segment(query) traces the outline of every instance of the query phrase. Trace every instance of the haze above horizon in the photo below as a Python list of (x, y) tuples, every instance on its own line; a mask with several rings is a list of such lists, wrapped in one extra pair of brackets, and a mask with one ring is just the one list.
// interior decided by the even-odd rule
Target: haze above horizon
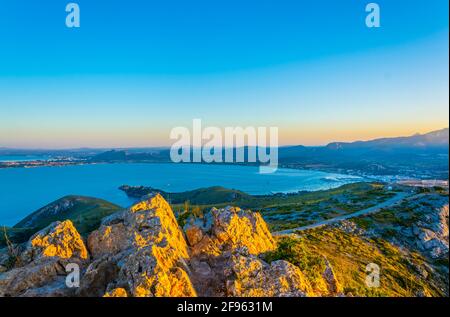
[(356, 2), (324, 0), (314, 1), (208, 1), (204, 0), (159, 2), (147, 1), (77, 1), (81, 10), (81, 28), (68, 30), (64, 23), (66, 15), (64, 8), (68, 1), (56, 0), (48, 4), (18, 0), (1, 3), (0, 19), (0, 147), (23, 148), (108, 148), (168, 146), (170, 129), (177, 126), (191, 127), (193, 118), (202, 118), (205, 126), (279, 126), (281, 144), (321, 145), (336, 141), (352, 141), (426, 133), (449, 126), (448, 19), (448, 0), (376, 1), (381, 7), (381, 29), (368, 29), (365, 24), (367, 1)]

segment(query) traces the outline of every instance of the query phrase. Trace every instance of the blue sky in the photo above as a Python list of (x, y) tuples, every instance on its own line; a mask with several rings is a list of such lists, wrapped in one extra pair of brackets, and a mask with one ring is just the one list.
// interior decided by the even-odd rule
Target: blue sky
[(171, 128), (178, 125), (190, 126), (193, 118), (201, 118), (205, 125), (230, 126), (244, 125), (261, 126), (279, 126), (282, 144), (321, 144), (336, 140), (352, 140), (428, 131), (448, 126), (448, 0), (376, 1), (381, 7), (381, 28), (371, 30), (365, 26), (365, 5), (371, 1), (355, 0), (278, 1), (250, 0), (189, 0), (143, 1), (80, 0), (81, 26), (78, 30), (65, 27), (65, 6), (69, 1), (46, 1), (0, 0), (0, 146), (16, 147), (145, 146), (169, 144), (168, 136)]

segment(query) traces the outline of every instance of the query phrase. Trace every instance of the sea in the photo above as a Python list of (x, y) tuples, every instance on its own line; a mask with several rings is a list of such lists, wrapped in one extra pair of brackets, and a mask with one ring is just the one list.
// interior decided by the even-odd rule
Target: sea
[(258, 167), (250, 166), (206, 164), (144, 163), (120, 163), (116, 164), (100, 164), (51, 167), (17, 168), (0, 168), (0, 225), (12, 226), (31, 213), (52, 202), (67, 195), (78, 195), (89, 196), (104, 199), (127, 208), (132, 202), (118, 187), (125, 184), (134, 186), (143, 185), (170, 192), (179, 192), (213, 186), (222, 186), (227, 188), (240, 190), (249, 194), (259, 194), (290, 193), (300, 191), (314, 191), (333, 188), (350, 183), (362, 181), (361, 177), (310, 170), (302, 170), (281, 168), (271, 174), (260, 174)]

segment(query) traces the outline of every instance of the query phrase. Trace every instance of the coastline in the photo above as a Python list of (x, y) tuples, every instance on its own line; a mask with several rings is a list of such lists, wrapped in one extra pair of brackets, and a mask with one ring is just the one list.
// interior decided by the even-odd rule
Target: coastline
[[(0, 169), (21, 168), (57, 167), (70, 166), (109, 164), (180, 164), (201, 165), (245, 166), (259, 166), (258, 164), (252, 163), (227, 163), (229, 162), (217, 163), (214, 162), (210, 163), (201, 162), (197, 163), (192, 162), (188, 163), (181, 162), (175, 163), (168, 161), (128, 160), (120, 161), (91, 161), (87, 159), (53, 160), (12, 161), (6, 161), (0, 162)], [(286, 164), (281, 163), (277, 168), (282, 169), (312, 171), (345, 175), (352, 177), (359, 177), (363, 178), (367, 181), (377, 181), (387, 183), (413, 183), (417, 184), (432, 181), (442, 184), (446, 182), (448, 187), (448, 179), (438, 179), (426, 177), (420, 177), (416, 175), (405, 175), (401, 174), (395, 175), (387, 175), (383, 174), (377, 175), (373, 174), (369, 174), (363, 171), (331, 167), (321, 164), (310, 165)]]

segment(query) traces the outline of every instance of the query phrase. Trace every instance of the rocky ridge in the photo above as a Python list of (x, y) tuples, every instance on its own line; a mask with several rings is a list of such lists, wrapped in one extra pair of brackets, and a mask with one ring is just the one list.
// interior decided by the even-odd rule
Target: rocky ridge
[[(328, 287), (328, 292), (320, 293), (314, 290), (307, 276), (296, 266), (283, 260), (266, 263), (261, 255), (278, 247), (261, 215), (234, 207), (213, 209), (202, 218), (189, 218), (183, 229), (180, 228), (170, 206), (160, 194), (155, 194), (125, 210), (117, 212), (103, 219), (99, 228), (90, 233), (87, 239), (83, 239), (69, 220), (54, 223), (32, 236), (28, 242), (9, 251), (9, 257), (0, 252), (0, 265), (7, 271), (0, 274), (0, 296), (75, 296), (104, 297), (196, 296), (340, 296), (339, 286), (329, 265), (323, 273), (323, 281)], [(80, 281), (73, 287), (68, 287), (67, 280), (71, 276), (74, 265), (80, 270)], [(14, 254), (14, 266), (6, 268), (6, 263)]]

